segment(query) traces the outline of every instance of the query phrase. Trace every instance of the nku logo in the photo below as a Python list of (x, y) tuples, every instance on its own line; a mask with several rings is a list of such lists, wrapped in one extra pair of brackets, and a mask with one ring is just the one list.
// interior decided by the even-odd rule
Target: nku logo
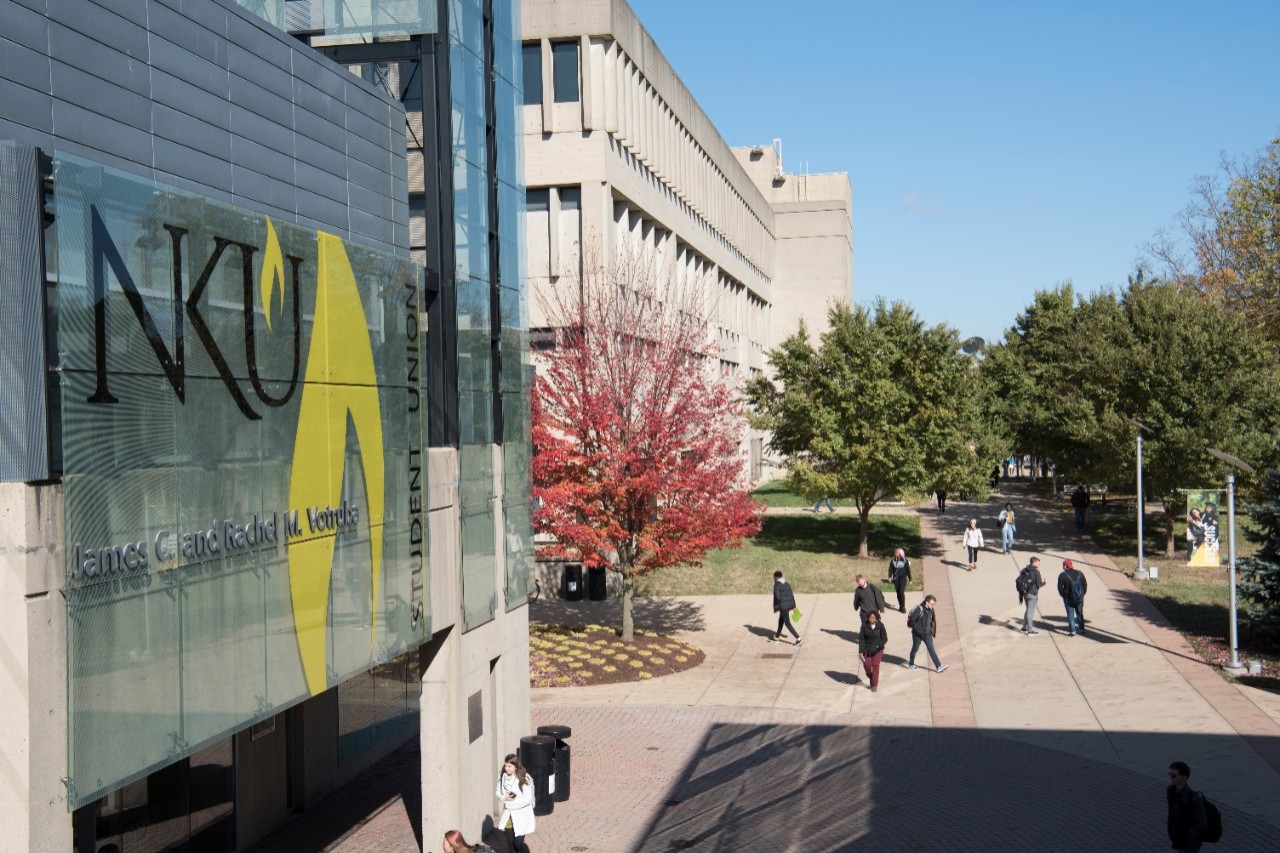
[[(118, 404), (110, 388), (108, 272), (115, 279), (175, 397), (185, 405), (187, 398), (187, 324), (209, 358), (225, 391), (246, 419), (261, 420), (265, 411), (287, 407), (297, 391), (303, 340), (301, 290), (312, 272), (302, 257), (284, 254), (274, 224), (266, 218), (265, 246), (257, 246), (243, 240), (215, 236), (193, 283), (188, 287), (185, 256), (192, 251), (189, 228), (163, 223), (171, 256), (172, 297), (164, 306), (172, 332), (172, 351), (96, 206), (89, 206), (90, 219), (96, 385), (88, 403)], [(314, 310), (290, 464), (289, 501), (291, 507), (340, 506), (349, 423), (358, 444), (368, 504), (365, 518), (371, 541), (372, 584), (369, 593), (375, 638), (382, 569), (385, 481), (384, 442), (380, 396), (368, 324), (351, 261), (341, 238), (315, 231)], [(329, 594), (337, 534), (332, 526), (321, 534), (291, 536), (286, 543), (293, 614), (300, 655), (308, 688), (313, 695), (327, 689), (327, 633)], [(220, 264), (237, 264), (242, 286), (241, 327), (235, 341), (219, 340), (213, 329), (233, 327), (221, 314), (215, 324), (207, 318), (234, 310), (211, 307), (207, 292)], [(272, 395), (260, 373), (258, 346), (291, 348), (292, 372), (282, 390)], [(241, 346), (251, 394), (246, 393), (226, 356)], [(286, 290), (290, 290), (291, 316), (286, 329), (277, 329), (273, 318), (285, 315)], [(265, 318), (265, 335), (255, 327), (259, 310)], [(421, 589), (421, 562), (415, 570), (414, 590)], [(261, 255), (261, 270), (255, 278), (254, 260)]]

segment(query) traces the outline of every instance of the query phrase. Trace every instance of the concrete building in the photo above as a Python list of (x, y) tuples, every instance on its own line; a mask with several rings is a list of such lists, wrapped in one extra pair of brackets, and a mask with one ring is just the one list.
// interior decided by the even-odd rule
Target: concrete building
[(413, 736), (421, 737), (423, 831), (430, 847), (451, 826), (477, 836), (492, 810), (493, 774), (528, 731), (528, 355), (521, 265), (519, 10), (515, 0), (321, 3), (301, 0), (0, 0), (0, 420), (0, 729), (0, 811), (6, 851), (234, 851), (248, 847)]
[[(801, 175), (784, 171), (780, 143), (730, 149), (624, 0), (522, 0), (524, 173), (528, 196), (528, 270), (531, 292), (562, 277), (578, 275), (584, 262), (611, 261), (621, 252), (647, 254), (677, 275), (706, 279), (716, 294), (713, 308), (725, 366), (746, 377), (765, 368), (764, 352), (795, 331), (802, 317), (814, 333), (824, 331), (829, 300), (853, 300), (851, 191), (847, 174)], [(531, 303), (533, 329), (544, 323), (535, 298)], [(752, 466), (758, 470), (760, 457), (757, 437)]]

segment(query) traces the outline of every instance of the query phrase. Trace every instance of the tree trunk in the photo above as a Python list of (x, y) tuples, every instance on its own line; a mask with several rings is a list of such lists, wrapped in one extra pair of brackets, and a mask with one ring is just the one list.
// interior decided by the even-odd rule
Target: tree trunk
[(858, 507), (860, 518), (859, 556), (862, 558), (869, 558), (868, 542), (870, 505), (864, 508), (861, 505)]
[(622, 571), (622, 641), (629, 644), (634, 642), (633, 598), (634, 594), (634, 579), (629, 568)]
[(1175, 556), (1175, 518), (1178, 510), (1166, 501), (1162, 501), (1165, 517), (1166, 551), (1166, 557), (1171, 558)]

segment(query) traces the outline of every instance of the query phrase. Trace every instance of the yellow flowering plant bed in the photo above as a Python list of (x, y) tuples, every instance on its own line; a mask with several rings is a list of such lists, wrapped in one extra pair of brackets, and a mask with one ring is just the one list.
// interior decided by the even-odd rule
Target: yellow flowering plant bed
[(695, 646), (654, 632), (636, 630), (634, 643), (626, 644), (621, 640), (619, 628), (596, 625), (534, 624), (530, 626), (530, 683), (532, 687), (561, 687), (616, 683), (650, 679), (692, 668), (702, 663), (705, 658), (704, 652)]

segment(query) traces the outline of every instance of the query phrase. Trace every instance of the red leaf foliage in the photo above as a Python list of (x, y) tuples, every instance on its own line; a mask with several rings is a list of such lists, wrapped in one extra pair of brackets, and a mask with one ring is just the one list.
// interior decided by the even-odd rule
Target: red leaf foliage
[(632, 577), (665, 566), (699, 561), (709, 549), (734, 546), (760, 529), (760, 510), (749, 494), (741, 443), (745, 422), (735, 382), (719, 375), (718, 351), (705, 322), (708, 289), (703, 284), (648, 275), (643, 265), (623, 258), (611, 270), (542, 291), (540, 297), (549, 322), (557, 329), (555, 347), (540, 354), (532, 400), (533, 474), (536, 530), (553, 535), (558, 543), (543, 551), (544, 556), (572, 555), (590, 566), (614, 566)]

